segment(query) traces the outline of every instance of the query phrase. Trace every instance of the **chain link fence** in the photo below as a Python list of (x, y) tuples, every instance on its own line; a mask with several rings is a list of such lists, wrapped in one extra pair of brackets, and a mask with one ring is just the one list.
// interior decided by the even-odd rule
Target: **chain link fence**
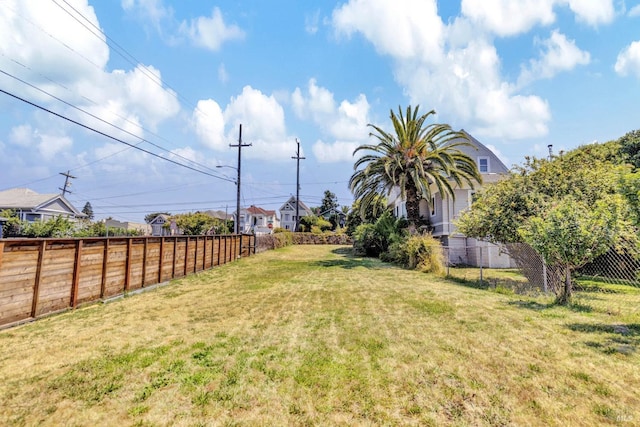
[[(503, 292), (531, 295), (556, 295), (564, 285), (566, 277), (566, 269), (555, 266), (547, 266), (540, 255), (527, 244), (510, 244), (501, 246), (484, 243), (475, 245), (455, 246), (443, 246), (443, 255), (447, 265), (447, 272), (449, 277), (466, 285), (486, 289), (492, 289)], [(596, 258), (593, 262), (571, 272), (571, 280), (574, 291), (572, 307), (586, 311), (599, 311), (611, 314), (640, 315), (640, 250), (634, 245), (630, 243), (621, 245)]]

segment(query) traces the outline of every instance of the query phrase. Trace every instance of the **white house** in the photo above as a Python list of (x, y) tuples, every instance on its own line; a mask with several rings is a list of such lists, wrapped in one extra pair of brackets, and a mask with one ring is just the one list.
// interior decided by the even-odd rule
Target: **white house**
[(169, 216), (164, 214), (159, 214), (148, 223), (151, 227), (151, 236), (166, 236), (177, 235), (181, 233), (176, 224), (175, 221), (171, 220)]
[(249, 208), (243, 209), (240, 210), (240, 220), (239, 224), (241, 233), (249, 233), (253, 232), (257, 234), (268, 234), (272, 233), (273, 229), (279, 227), (279, 221), (276, 214), (276, 211), (263, 209), (252, 204)]
[(292, 196), (279, 208), (280, 215), (280, 219), (281, 227), (287, 230), (294, 231), (296, 223), (297, 217), (297, 211), (299, 211), (299, 217), (309, 216), (313, 214), (311, 210), (301, 201), (299, 201), (297, 210), (296, 203), (296, 197)]
[(59, 216), (72, 220), (82, 219), (87, 216), (78, 210), (63, 196), (59, 194), (41, 194), (27, 188), (15, 188), (0, 192), (0, 210), (11, 210), (15, 212), (20, 220), (32, 222), (39, 221), (44, 221), (55, 218)]
[[(473, 190), (467, 186), (454, 189), (455, 198), (440, 194), (436, 188), (432, 188), (433, 194), (430, 206), (425, 200), (421, 201), (420, 212), (422, 217), (429, 220), (433, 236), (440, 239), (443, 246), (448, 247), (449, 262), (456, 264), (466, 264), (480, 266), (482, 260), (483, 267), (500, 268), (507, 268), (516, 266), (509, 256), (502, 252), (498, 246), (467, 237), (457, 231), (453, 222), (458, 218), (461, 212), (471, 207), (474, 193), (481, 187), (476, 183)], [(462, 146), (458, 148), (476, 161), (484, 185), (495, 183), (508, 173), (508, 169), (496, 155), (484, 145), (462, 129), (473, 146)], [(399, 196), (397, 191), (389, 197), (396, 216), (406, 216), (405, 202)]]

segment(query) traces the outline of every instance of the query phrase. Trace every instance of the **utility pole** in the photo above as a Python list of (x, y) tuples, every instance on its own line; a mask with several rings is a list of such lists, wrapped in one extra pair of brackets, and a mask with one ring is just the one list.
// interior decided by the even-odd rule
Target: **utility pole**
[(66, 193), (71, 193), (71, 191), (67, 189), (71, 184), (72, 183), (68, 181), (71, 179), (76, 179), (76, 177), (71, 175), (69, 170), (65, 173), (58, 173), (61, 175), (65, 176), (65, 182), (63, 187), (62, 188), (58, 188), (62, 191), (61, 195), (64, 197)]
[(300, 160), (306, 158), (300, 156), (300, 142), (296, 137), (297, 149), (296, 156), (291, 158), (297, 160), (297, 169), (296, 192), (296, 216), (294, 232), (299, 231), (300, 217), (299, 219), (299, 194), (300, 186), (299, 182), (300, 170)]
[(230, 147), (237, 147), (238, 149), (237, 177), (237, 183), (236, 181), (237, 188), (236, 211), (235, 230), (235, 234), (240, 234), (240, 207), (241, 185), (241, 147), (248, 147), (252, 145), (251, 143), (247, 144), (242, 144), (242, 123), (239, 126), (239, 135), (238, 144), (230, 144)]

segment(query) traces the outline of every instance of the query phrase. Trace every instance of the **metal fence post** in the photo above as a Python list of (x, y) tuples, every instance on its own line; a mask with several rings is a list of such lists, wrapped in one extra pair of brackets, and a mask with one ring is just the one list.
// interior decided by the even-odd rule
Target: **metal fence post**
[(482, 246), (479, 247), (480, 266), (480, 283), (484, 282), (483, 281), (483, 255)]
[(542, 259), (543, 269), (543, 288), (545, 295), (548, 291), (548, 282), (547, 271), (547, 267), (546, 263), (544, 259)]

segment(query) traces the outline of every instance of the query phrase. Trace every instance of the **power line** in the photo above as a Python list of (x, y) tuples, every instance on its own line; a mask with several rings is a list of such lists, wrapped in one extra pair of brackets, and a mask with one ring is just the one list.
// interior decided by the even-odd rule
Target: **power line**
[(213, 169), (180, 155), (169, 150), (144, 138), (136, 135), (131, 132), (101, 118), (56, 96), (20, 78), (0, 69), (0, 73), (12, 78), (24, 84), (49, 96), (54, 99), (93, 118), (118, 130), (140, 140), (140, 143), (131, 146), (135, 147), (142, 142), (145, 142), (170, 154), (206, 169), (213, 171)]
[[(111, 48), (126, 61), (135, 67), (140, 68), (144, 75), (161, 88), (164, 88), (162, 79), (160, 79), (154, 74), (150, 72), (146, 66), (142, 64), (139, 60), (92, 22), (66, 0), (62, 0), (63, 2), (92, 27), (100, 33), (95, 32), (66, 9), (55, 0), (51, 0), (55, 4), (101, 41)], [(188, 105), (199, 111), (202, 111), (189, 100), (182, 95), (168, 83), (164, 82), (164, 86), (172, 90), (176, 98), (180, 99)], [(101, 38), (99, 34), (103, 35), (111, 44), (108, 43)]]
[(211, 177), (225, 181), (232, 182), (236, 181), (216, 175), (204, 171), (159, 155), (148, 150), (142, 148), (110, 135), (58, 113), (20, 97), (1, 88), (0, 92), (23, 102), (41, 110), (49, 113), (69, 122), (108, 138), (158, 158), (193, 171), (198, 172)]

